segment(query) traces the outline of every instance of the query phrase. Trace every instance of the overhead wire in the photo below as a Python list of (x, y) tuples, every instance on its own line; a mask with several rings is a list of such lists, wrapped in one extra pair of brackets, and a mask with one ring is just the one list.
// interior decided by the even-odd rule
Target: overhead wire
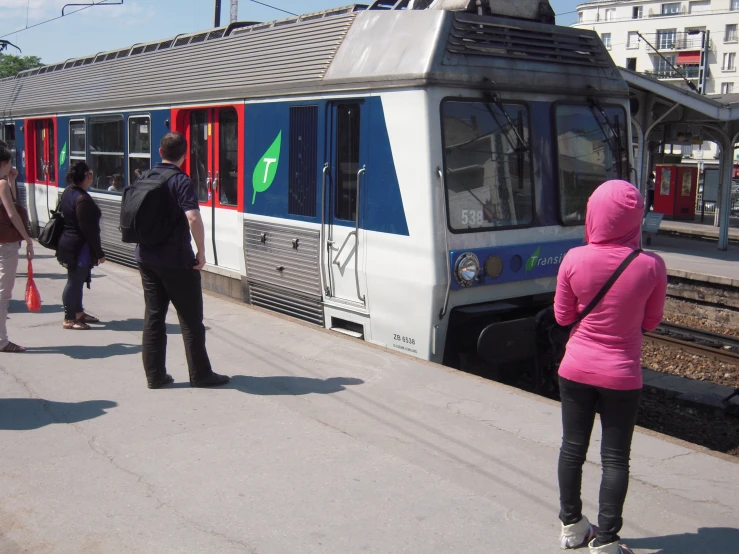
[[(9, 32), (3, 35), (0, 35), (0, 38), (2, 38), (40, 26), (60, 19), (64, 17), (68, 17), (74, 14), (99, 5), (107, 3), (107, 0), (101, 0), (98, 2), (94, 2), (91, 4), (70, 12), (64, 15), (58, 16), (38, 23), (30, 26), (27, 24), (25, 28)], [(27, 8), (27, 16), (28, 14), (28, 6)]]

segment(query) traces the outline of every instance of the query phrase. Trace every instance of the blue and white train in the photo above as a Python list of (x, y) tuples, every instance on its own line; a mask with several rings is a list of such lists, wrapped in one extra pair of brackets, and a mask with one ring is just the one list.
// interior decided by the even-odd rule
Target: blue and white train
[(526, 371), (542, 383), (551, 377), (558, 353), (546, 309), (551, 306), (558, 266), (567, 249), (582, 243), (586, 200), (593, 189), (606, 179), (629, 176), (628, 88), (594, 32), (556, 26), (547, 0), (531, 0), (467, 9), (468, 2), (436, 0), (428, 9), (409, 9), (408, 0), (379, 1), (368, 7), (356, 5), (269, 23), (243, 23), (33, 69), (0, 81), (0, 136), (16, 151), (20, 190), (36, 230), (45, 224), (59, 197), (70, 162), (86, 158), (96, 177), (91, 193), (103, 210), (103, 245), (112, 260), (133, 264), (132, 247), (120, 242), (118, 223), (121, 189), (158, 161), (158, 141), (168, 130), (184, 131), (191, 145), (185, 168), (197, 186), (207, 233), (205, 285), (214, 291), (427, 360), (497, 376)]

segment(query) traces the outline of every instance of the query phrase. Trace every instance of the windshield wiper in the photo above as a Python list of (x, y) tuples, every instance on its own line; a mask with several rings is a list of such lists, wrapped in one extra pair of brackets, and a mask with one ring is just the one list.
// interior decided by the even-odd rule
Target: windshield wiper
[[(615, 129), (601, 105), (595, 98), (590, 98), (590, 108), (596, 121), (602, 132), (604, 137), (609, 144), (612, 153), (617, 161), (618, 173), (618, 178), (623, 178), (623, 162), (622, 157), (627, 151), (624, 145), (619, 132)], [(598, 113), (601, 115), (612, 135), (615, 140), (616, 146), (615, 151), (599, 117)], [(630, 174), (630, 166), (629, 171)]]
[(486, 101), (485, 106), (493, 118), (500, 127), (503, 128), (499, 121), (495, 111), (491, 108), (491, 104), (495, 105), (498, 108), (505, 118), (508, 124), (515, 134), (519, 144), (518, 146), (514, 145), (506, 132), (504, 134), (511, 147), (519, 154), (530, 151), (530, 147), (521, 135), (517, 127), (511, 119), (504, 106), (497, 95), (487, 92), (483, 92)]

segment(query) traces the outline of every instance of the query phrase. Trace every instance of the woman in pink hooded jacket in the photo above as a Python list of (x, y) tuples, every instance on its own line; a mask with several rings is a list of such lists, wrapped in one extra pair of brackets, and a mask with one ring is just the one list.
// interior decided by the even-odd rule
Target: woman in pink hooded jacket
[[(573, 328), (559, 372), (563, 428), (563, 438), (558, 467), (562, 527), (560, 543), (562, 548), (575, 548), (588, 543), (591, 554), (624, 554), (632, 551), (618, 543), (624, 503), (628, 487), (630, 450), (642, 385), (641, 354), (643, 330), (654, 330), (662, 319), (667, 283), (665, 263), (657, 254), (640, 253), (619, 277), (594, 310)], [(629, 254), (639, 249), (644, 202), (638, 190), (628, 182), (615, 180), (605, 182), (595, 190), (588, 201), (586, 221), (586, 246), (575, 248), (566, 255), (559, 270), (555, 302), (555, 316), (560, 325), (572, 325)], [(582, 513), (581, 488), (582, 470), (589, 444), (596, 411), (600, 413), (602, 429), (601, 457), (603, 469), (597, 532)]]

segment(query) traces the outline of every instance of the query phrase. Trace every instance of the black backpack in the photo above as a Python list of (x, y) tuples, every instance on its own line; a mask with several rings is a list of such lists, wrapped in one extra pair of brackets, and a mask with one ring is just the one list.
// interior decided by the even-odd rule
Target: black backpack
[(120, 216), (120, 229), (123, 243), (134, 243), (144, 245), (155, 245), (164, 242), (173, 232), (182, 214), (178, 210), (167, 184), (168, 180), (181, 171), (173, 169), (154, 169), (147, 172), (137, 181), (123, 191)]

